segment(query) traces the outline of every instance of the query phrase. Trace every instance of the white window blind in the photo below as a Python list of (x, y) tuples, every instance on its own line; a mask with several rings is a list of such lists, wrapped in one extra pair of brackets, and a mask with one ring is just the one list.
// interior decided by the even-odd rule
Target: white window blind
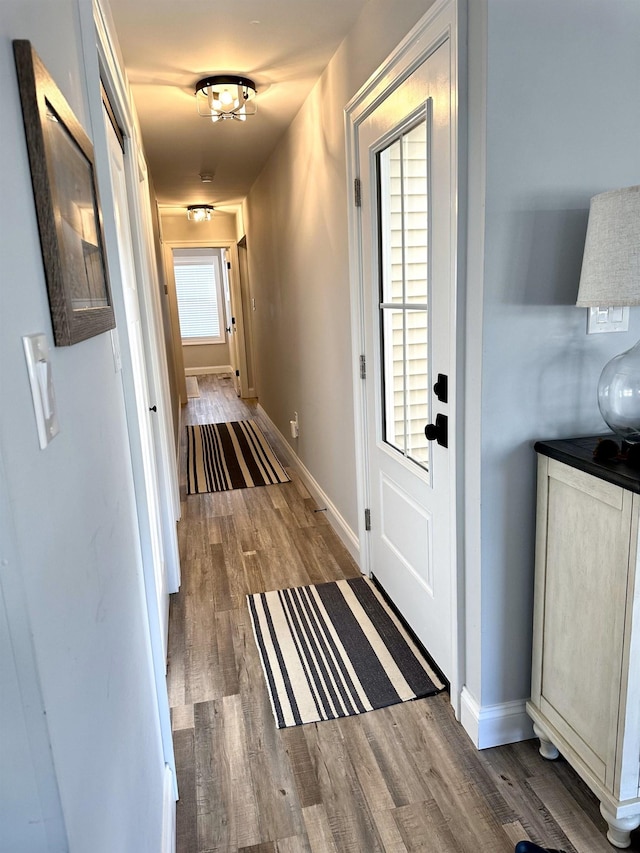
[(225, 339), (223, 328), (223, 311), (217, 259), (212, 250), (191, 250), (188, 254), (174, 249), (174, 270), (181, 336), (185, 343), (222, 343)]

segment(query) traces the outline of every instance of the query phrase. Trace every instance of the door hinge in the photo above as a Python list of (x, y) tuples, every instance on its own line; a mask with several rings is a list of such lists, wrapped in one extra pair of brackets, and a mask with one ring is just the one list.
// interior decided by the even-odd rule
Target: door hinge
[(361, 207), (362, 200), (361, 193), (361, 182), (360, 178), (354, 178), (354, 203), (356, 207)]
[(240, 372), (237, 368), (235, 372), (236, 377), (240, 377)]
[(365, 530), (370, 532), (371, 528), (371, 513), (369, 508), (368, 508), (364, 510), (365, 520)]
[(366, 357), (364, 354), (360, 355), (360, 378), (362, 379), (366, 379)]
[(231, 262), (227, 262), (227, 269), (230, 270), (231, 270)]

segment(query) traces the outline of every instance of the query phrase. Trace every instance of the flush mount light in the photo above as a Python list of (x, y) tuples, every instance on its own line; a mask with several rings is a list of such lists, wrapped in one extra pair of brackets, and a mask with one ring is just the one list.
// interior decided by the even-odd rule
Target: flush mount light
[(191, 221), (200, 222), (212, 220), (211, 219), (213, 215), (214, 207), (208, 204), (199, 204), (195, 205), (191, 205), (187, 207), (187, 218)]
[(246, 116), (256, 114), (256, 105), (254, 101), (256, 90), (255, 83), (247, 77), (236, 75), (214, 75), (201, 79), (195, 86), (196, 101), (199, 115), (210, 118), (214, 122), (222, 120), (233, 120), (246, 121)]

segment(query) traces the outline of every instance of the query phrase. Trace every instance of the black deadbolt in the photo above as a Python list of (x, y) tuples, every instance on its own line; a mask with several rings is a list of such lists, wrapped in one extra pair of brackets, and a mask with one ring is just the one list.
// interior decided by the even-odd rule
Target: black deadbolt
[(437, 380), (433, 387), (434, 392), (439, 401), (444, 403), (448, 403), (448, 376), (440, 373), (437, 375)]
[(436, 417), (435, 424), (430, 424), (425, 427), (425, 435), (428, 440), (431, 441), (435, 440), (440, 445), (446, 448), (448, 447), (448, 416), (439, 413)]

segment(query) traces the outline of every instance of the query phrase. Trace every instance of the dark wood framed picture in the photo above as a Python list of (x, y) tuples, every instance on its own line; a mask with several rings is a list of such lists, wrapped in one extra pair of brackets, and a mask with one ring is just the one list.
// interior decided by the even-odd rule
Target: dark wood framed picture
[(14, 40), (13, 45), (44, 267), (55, 342), (59, 346), (71, 345), (116, 327), (105, 257), (100, 205), (94, 170), (93, 145), (28, 40)]

